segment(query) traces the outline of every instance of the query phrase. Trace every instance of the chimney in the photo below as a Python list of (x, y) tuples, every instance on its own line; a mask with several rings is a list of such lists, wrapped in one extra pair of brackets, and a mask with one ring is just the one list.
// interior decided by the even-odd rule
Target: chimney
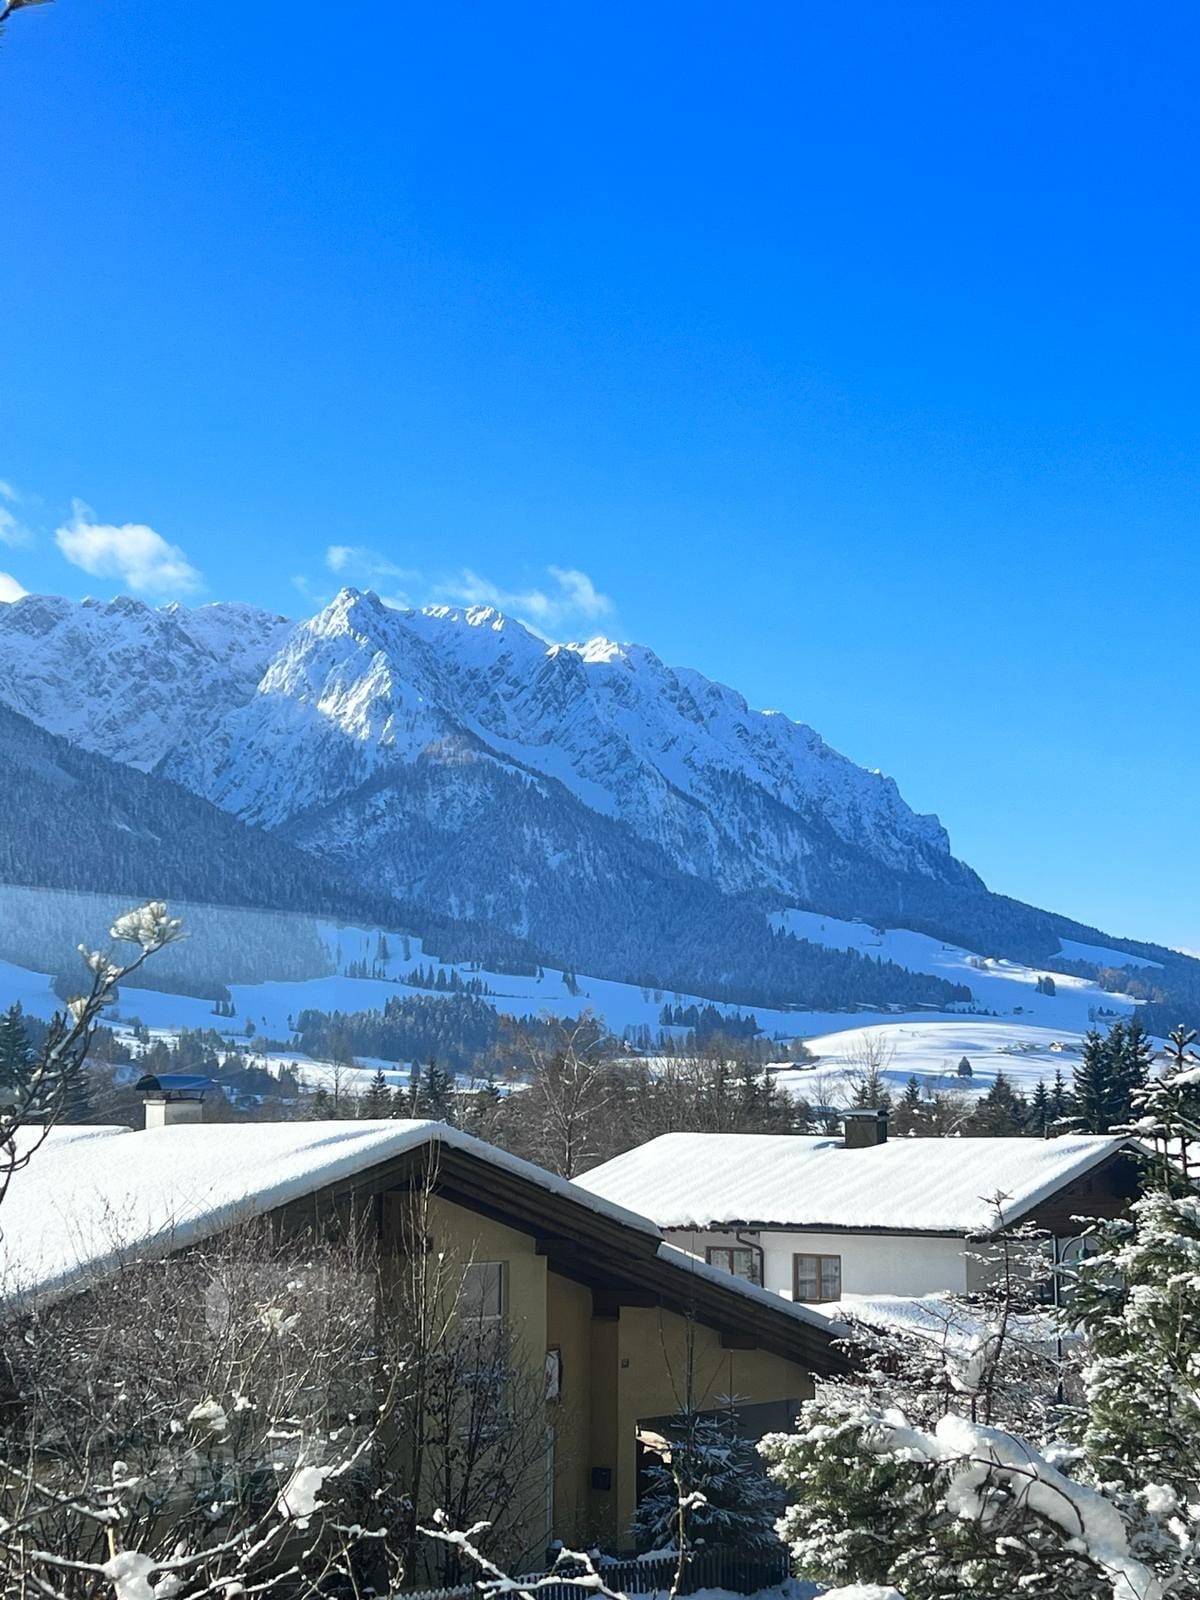
[(849, 1110), (843, 1113), (844, 1149), (863, 1149), (884, 1145), (888, 1140), (888, 1123), (886, 1111), (868, 1108)]
[(213, 1080), (199, 1075), (175, 1074), (149, 1075), (142, 1076), (134, 1088), (145, 1095), (145, 1126), (147, 1130), (183, 1125), (194, 1125), (203, 1122), (203, 1098), (205, 1090), (214, 1086)]
[(145, 1128), (149, 1129), (186, 1124), (196, 1124), (203, 1121), (203, 1102), (198, 1099), (182, 1099), (163, 1094), (159, 1095), (148, 1095), (145, 1101)]

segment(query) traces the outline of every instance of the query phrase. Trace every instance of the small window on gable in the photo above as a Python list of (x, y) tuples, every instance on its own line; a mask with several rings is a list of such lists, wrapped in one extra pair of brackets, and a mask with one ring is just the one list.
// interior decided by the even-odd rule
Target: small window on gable
[(744, 1247), (719, 1247), (709, 1246), (705, 1250), (706, 1260), (709, 1264), (719, 1267), (737, 1277), (756, 1284), (759, 1280), (757, 1254), (754, 1250)]
[(793, 1298), (799, 1302), (815, 1303), (840, 1300), (842, 1293), (842, 1265), (840, 1255), (795, 1254), (793, 1258)]
[(461, 1316), (472, 1321), (497, 1321), (505, 1315), (507, 1310), (507, 1264), (503, 1262), (476, 1262), (469, 1263), (465, 1270), (459, 1307)]

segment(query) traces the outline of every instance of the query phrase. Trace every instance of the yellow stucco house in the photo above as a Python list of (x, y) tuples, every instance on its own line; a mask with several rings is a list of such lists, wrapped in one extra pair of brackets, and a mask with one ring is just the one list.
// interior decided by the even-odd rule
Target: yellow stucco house
[(638, 1427), (659, 1424), (686, 1402), (702, 1410), (735, 1396), (743, 1423), (758, 1433), (787, 1426), (819, 1377), (841, 1370), (840, 1327), (812, 1308), (787, 1302), (668, 1244), (654, 1222), (443, 1124), (426, 1122), (307, 1122), (249, 1125), (171, 1124), (169, 1112), (162, 1125), (135, 1132), (117, 1128), (58, 1129), (6, 1197), (0, 1256), (0, 1292), (14, 1304), (28, 1296), (66, 1294), (150, 1251), (179, 1251), (249, 1215), (276, 1216), (285, 1227), (323, 1226), (351, 1206), (370, 1220), (384, 1257), (401, 1263), (412, 1246), (414, 1208), (420, 1205), (424, 1247), (468, 1263), (473, 1314), (501, 1320), (539, 1385), (526, 1404), (545, 1444), (526, 1468), (537, 1477), (528, 1543), (531, 1550), (555, 1538), (576, 1545), (624, 1546), (638, 1495)]

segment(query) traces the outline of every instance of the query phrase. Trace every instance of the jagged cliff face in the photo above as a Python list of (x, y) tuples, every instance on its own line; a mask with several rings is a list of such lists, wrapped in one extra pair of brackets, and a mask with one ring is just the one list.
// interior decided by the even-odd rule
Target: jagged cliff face
[(396, 612), (371, 595), (347, 589), (313, 619), (295, 625), (245, 606), (152, 609), (127, 599), (104, 605), (34, 597), (0, 608), (0, 699), (54, 733), (131, 765), (157, 770), (250, 824), (279, 832), (375, 885), (429, 901), (451, 914), (480, 915), (530, 935), (557, 895), (580, 893), (588, 903), (646, 880), (696, 880), (726, 894), (759, 894), (806, 903), (837, 890), (840, 905), (862, 884), (865, 902), (889, 878), (981, 890), (975, 875), (954, 859), (938, 819), (912, 813), (891, 780), (858, 767), (825, 744), (814, 731), (779, 714), (752, 711), (740, 695), (691, 671), (671, 669), (645, 647), (594, 640), (584, 645), (551, 645), (489, 608)]
[(241, 604), (218, 604), (189, 610), (173, 604), (156, 610), (125, 596), (107, 604), (92, 600), (76, 603), (57, 597), (31, 595), (0, 608), (0, 701), (43, 727), (87, 749), (143, 770), (150, 770), (183, 738), (188, 727), (220, 717), (250, 699), (271, 657), (292, 625), (287, 620)]
[(247, 820), (275, 828), (337, 801), (345, 824), (346, 798), (365, 783), (418, 760), (460, 768), (477, 759), (560, 783), (587, 809), (625, 824), (641, 838), (661, 848), (678, 869), (733, 891), (769, 886), (786, 893), (804, 888), (813, 852), (832, 837), (899, 873), (962, 877), (938, 820), (916, 815), (905, 805), (892, 781), (859, 768), (829, 748), (812, 730), (779, 715), (751, 711), (739, 695), (692, 672), (669, 669), (650, 650), (595, 640), (585, 645), (549, 645), (491, 609), (398, 612), (349, 589), (283, 640), (252, 696), (182, 739), (166, 758), (163, 770)]

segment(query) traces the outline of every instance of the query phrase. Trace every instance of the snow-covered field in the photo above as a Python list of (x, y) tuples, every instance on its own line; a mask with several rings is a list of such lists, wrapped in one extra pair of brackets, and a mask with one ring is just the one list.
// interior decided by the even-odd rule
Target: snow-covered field
[[(862, 922), (849, 922), (806, 911), (791, 910), (773, 916), (774, 923), (800, 938), (835, 949), (854, 950), (879, 960), (890, 960), (911, 971), (932, 974), (970, 987), (977, 1008), (998, 1013), (1002, 1017), (1017, 1017), (1059, 1030), (1082, 1032), (1089, 1026), (1089, 1012), (1098, 1008), (1128, 1012), (1135, 1006), (1132, 1000), (1107, 993), (1090, 980), (1053, 974), (1056, 994), (1040, 994), (1036, 986), (1045, 969), (1027, 967), (1019, 963), (991, 958), (907, 929), (878, 930)], [(1134, 965), (1152, 965), (1107, 949), (1064, 942), (1062, 955), (1109, 965), (1110, 957)]]
[[(1057, 1069), (1069, 1080), (1081, 1050), (1082, 1034), (1011, 1021), (969, 1018), (953, 1019), (927, 1017), (916, 1021), (900, 1019), (830, 1032), (805, 1041), (819, 1059), (808, 1067), (781, 1067), (776, 1074), (781, 1086), (795, 1094), (827, 1103), (829, 1092), (838, 1097), (849, 1077), (861, 1073), (868, 1064), (876, 1064), (895, 1093), (902, 1091), (910, 1076), (915, 1076), (927, 1092), (950, 1088), (976, 1093), (986, 1092), (1000, 1070), (1021, 1092), (1030, 1093), (1040, 1078), (1051, 1082)], [(971, 1078), (958, 1078), (957, 1067), (964, 1055), (972, 1066)]]
[[(894, 961), (910, 970), (938, 975), (971, 987), (975, 1009), (936, 1013), (828, 1012), (722, 1007), (728, 1014), (753, 1011), (764, 1034), (783, 1048), (794, 1039), (804, 1040), (821, 1059), (814, 1068), (782, 1068), (778, 1079), (789, 1090), (812, 1098), (815, 1085), (861, 1069), (868, 1053), (874, 1056), (897, 1089), (913, 1074), (931, 1089), (947, 1083), (984, 1092), (1000, 1069), (1026, 1090), (1061, 1067), (1068, 1076), (1084, 1032), (1099, 1011), (1129, 1013), (1134, 1001), (1106, 993), (1090, 980), (1055, 975), (1055, 994), (1038, 992), (1039, 969), (984, 957), (909, 930), (877, 930), (865, 924), (794, 910), (777, 915), (777, 925), (815, 943)], [(426, 954), (419, 939), (388, 935), (382, 961), (379, 930), (322, 923), (316, 925), (334, 974), (294, 980), (229, 985), (236, 1015), (219, 1017), (205, 998), (127, 986), (109, 1020), (120, 1029), (137, 1019), (160, 1037), (184, 1029), (211, 1028), (237, 1041), (245, 1041), (249, 1022), (260, 1037), (286, 1041), (303, 1009), (350, 1012), (381, 1009), (391, 999), (434, 993), (402, 981), (419, 969), (481, 982), (492, 992), (482, 998), (497, 1011), (518, 1015), (576, 1017), (587, 1008), (599, 1013), (616, 1034), (658, 1036), (663, 1004), (707, 1003), (704, 996), (647, 988), (579, 974), (570, 987), (559, 970), (545, 967), (540, 975), (518, 976), (444, 963)], [(49, 975), (0, 961), (0, 1010), (17, 999), (30, 1014), (45, 1018), (59, 1007)], [(332, 1068), (290, 1052), (274, 1052), (266, 1064), (294, 1065), (310, 1088), (331, 1082)], [(407, 1082), (408, 1063), (363, 1061), (345, 1087), (360, 1089), (381, 1066), (393, 1083)], [(1121, 953), (1072, 943), (1062, 953), (1076, 959), (1106, 960)], [(963, 1055), (970, 1060), (974, 1076), (965, 1082), (955, 1075)], [(375, 976), (350, 977), (346, 969), (365, 965)]]

